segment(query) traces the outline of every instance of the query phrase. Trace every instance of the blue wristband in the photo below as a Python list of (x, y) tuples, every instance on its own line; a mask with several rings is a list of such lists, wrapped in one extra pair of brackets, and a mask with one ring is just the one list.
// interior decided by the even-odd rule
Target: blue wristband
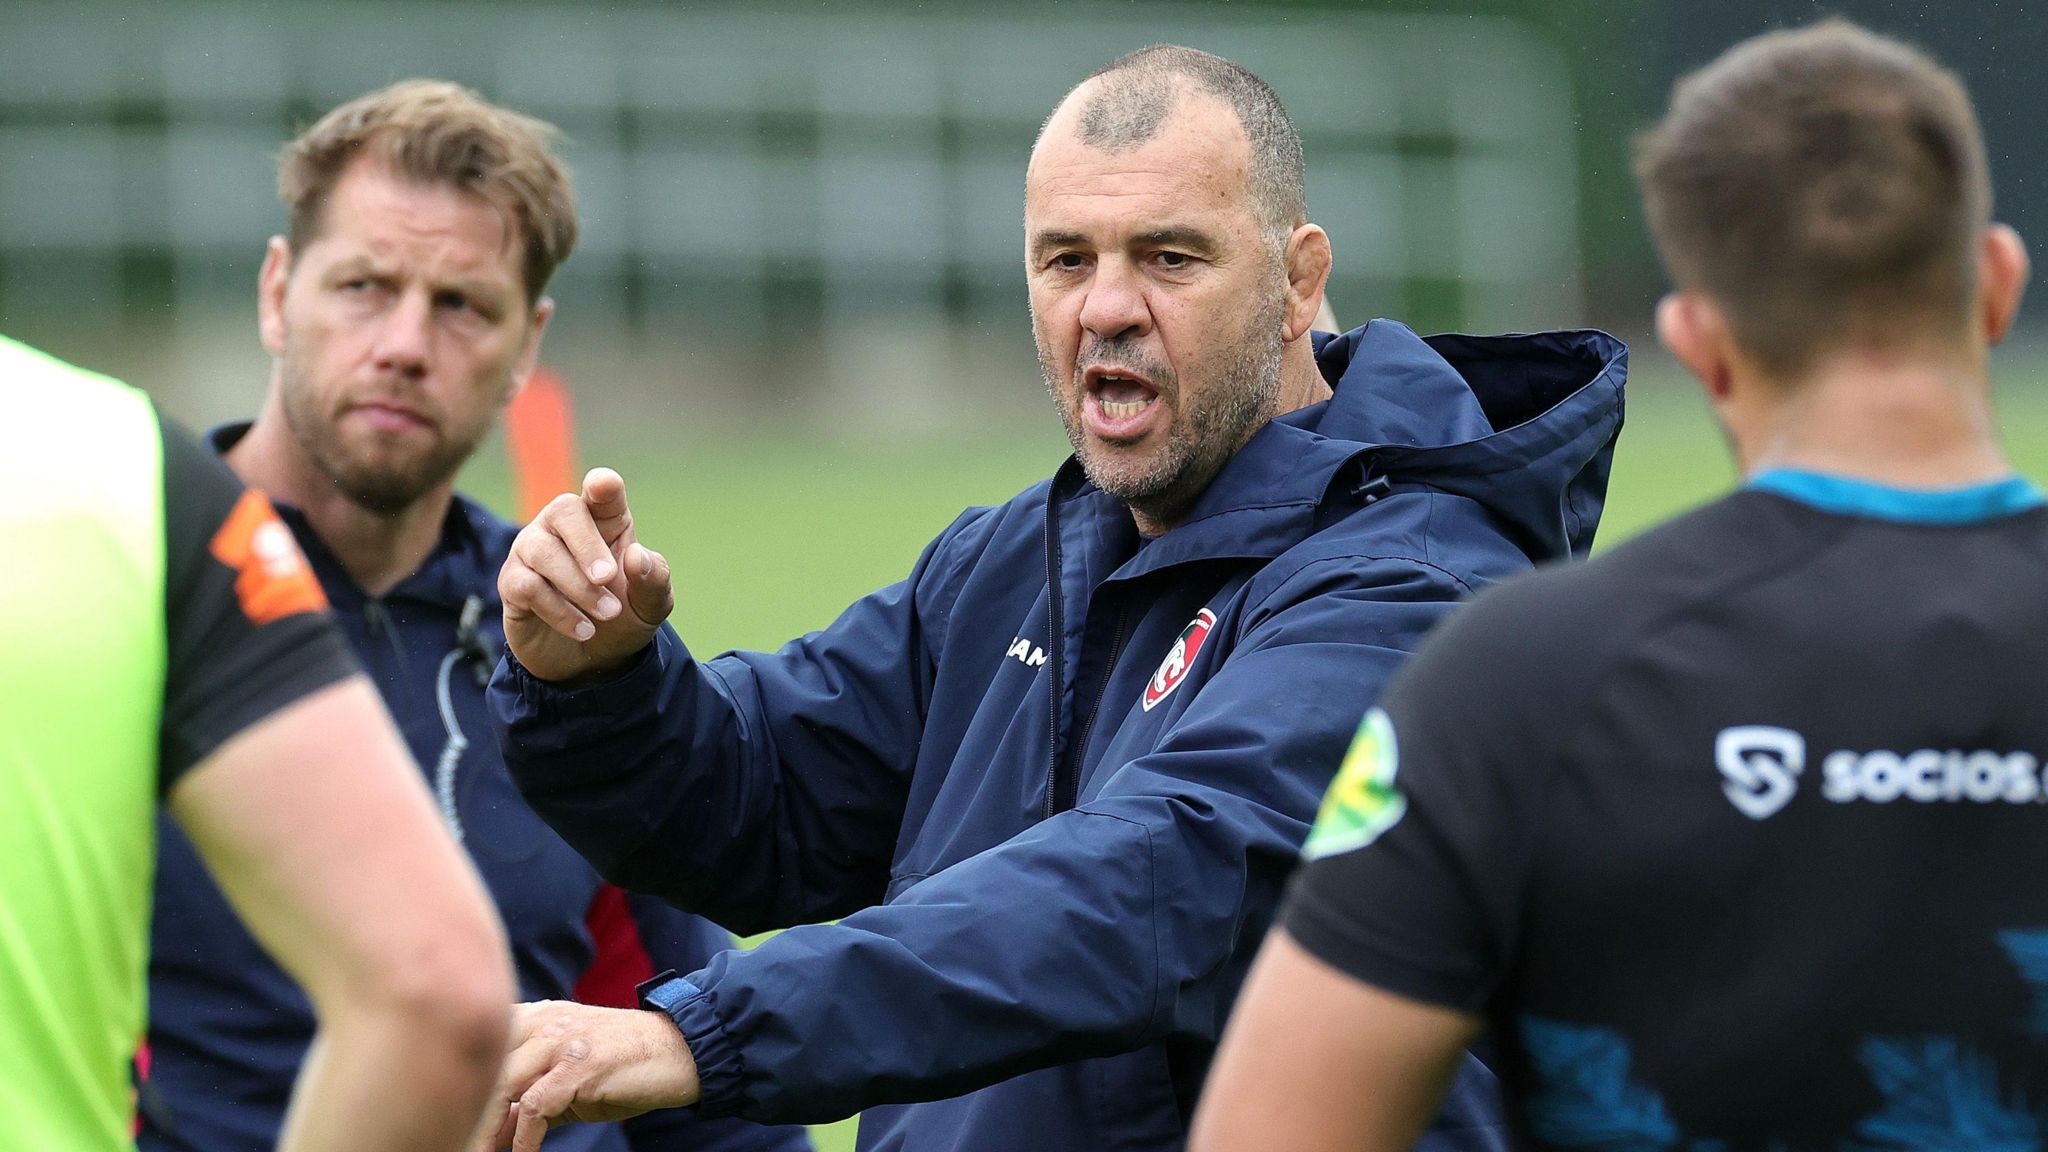
[(641, 1007), (660, 1011), (672, 1016), (676, 1006), (684, 1000), (701, 992), (699, 988), (670, 969), (641, 982), (634, 989)]

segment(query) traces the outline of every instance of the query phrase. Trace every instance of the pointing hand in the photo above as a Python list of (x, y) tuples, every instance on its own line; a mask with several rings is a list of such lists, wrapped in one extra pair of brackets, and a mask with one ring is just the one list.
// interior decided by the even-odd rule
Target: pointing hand
[(586, 475), (582, 493), (557, 495), (517, 537), (499, 577), (506, 637), (512, 652), (533, 676), (549, 682), (567, 682), (598, 676), (621, 667), (647, 644), (675, 606), (670, 569), (664, 557), (636, 541), (623, 478), (609, 468), (595, 468)]

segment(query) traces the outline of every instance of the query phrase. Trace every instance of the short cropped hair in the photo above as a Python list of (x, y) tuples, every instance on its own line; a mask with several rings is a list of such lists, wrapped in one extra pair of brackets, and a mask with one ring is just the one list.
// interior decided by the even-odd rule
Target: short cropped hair
[(1232, 109), (1250, 145), (1249, 188), (1255, 211), (1268, 231), (1284, 235), (1307, 221), (1301, 136), (1276, 93), (1263, 79), (1230, 60), (1192, 48), (1161, 44), (1137, 50), (1108, 63), (1087, 78), (1105, 80), (1083, 108), (1078, 137), (1089, 146), (1114, 151), (1133, 149), (1153, 139), (1177, 105), (1185, 84), (1220, 99)]
[(1839, 19), (1800, 29), (1770, 33), (1745, 41), (1676, 84), (1665, 119), (1638, 140), (1635, 166), (1653, 238), (1677, 287), (1706, 293), (1723, 309), (1738, 345), (1780, 378), (1799, 375), (1822, 353), (1861, 343), (1883, 344), (1959, 331), (1975, 295), (1977, 239), (1990, 217), (1991, 187), (1985, 149), (1971, 101), (1958, 79), (1919, 50)]
[(399, 177), (424, 184), (453, 186), (476, 194), (513, 216), (523, 241), (522, 275), (529, 300), (537, 300), (556, 267), (570, 254), (578, 235), (577, 211), (569, 171), (549, 147), (558, 133), (551, 124), (493, 105), (462, 86), (444, 81), (408, 80), (375, 91), (333, 109), (286, 146), (279, 160), (278, 191), (289, 212), (287, 241), (298, 252), (319, 236), (329, 193), (351, 163), (370, 156)]

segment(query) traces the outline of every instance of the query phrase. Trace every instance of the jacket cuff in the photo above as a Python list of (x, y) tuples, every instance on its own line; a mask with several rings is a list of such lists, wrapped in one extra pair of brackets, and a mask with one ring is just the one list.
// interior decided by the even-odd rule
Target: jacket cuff
[(511, 686), (524, 709), (537, 716), (576, 718), (613, 712), (624, 702), (644, 700), (649, 687), (658, 681), (662, 661), (659, 650), (668, 636), (666, 626), (620, 668), (604, 674), (592, 681), (572, 688), (539, 679), (523, 666), (508, 644), (503, 652)]
[(632, 756), (602, 754), (608, 738), (625, 723), (658, 707), (663, 691), (664, 670), (670, 661), (689, 658), (681, 643), (665, 626), (649, 644), (606, 680), (572, 689), (538, 679), (507, 649), (488, 690), (491, 711), (500, 728), (500, 740), (507, 768), (521, 788), (548, 788), (563, 782), (583, 785), (630, 773), (636, 764)]
[(635, 989), (643, 1007), (665, 1012), (681, 1031), (695, 1063), (699, 1082), (698, 1115), (704, 1119), (736, 1114), (745, 1102), (742, 1093), (743, 1064), (738, 1048), (718, 1018), (712, 994), (669, 969), (643, 982)]

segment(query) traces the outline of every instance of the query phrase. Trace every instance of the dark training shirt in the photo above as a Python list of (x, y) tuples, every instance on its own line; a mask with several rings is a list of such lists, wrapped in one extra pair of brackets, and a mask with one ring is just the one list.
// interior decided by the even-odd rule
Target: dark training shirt
[(159, 787), (165, 794), (183, 775), (229, 739), (281, 709), (354, 673), (358, 667), (326, 612), (327, 601), (289, 531), (262, 496), (244, 488), (204, 445), (180, 429), (163, 427), (165, 505), (167, 660)]
[(1501, 1047), (1503, 1081), (1525, 1146), (1600, 1149), (2039, 1148), (2048, 1112), (2048, 780), (2048, 510), (2025, 480), (1941, 493), (1904, 492), (1814, 474), (1779, 472), (1575, 570), (1546, 572), (1484, 595), (1424, 646), (1369, 719), (1322, 813), (1282, 923), (1308, 951), (1375, 987), (1487, 1017)]

